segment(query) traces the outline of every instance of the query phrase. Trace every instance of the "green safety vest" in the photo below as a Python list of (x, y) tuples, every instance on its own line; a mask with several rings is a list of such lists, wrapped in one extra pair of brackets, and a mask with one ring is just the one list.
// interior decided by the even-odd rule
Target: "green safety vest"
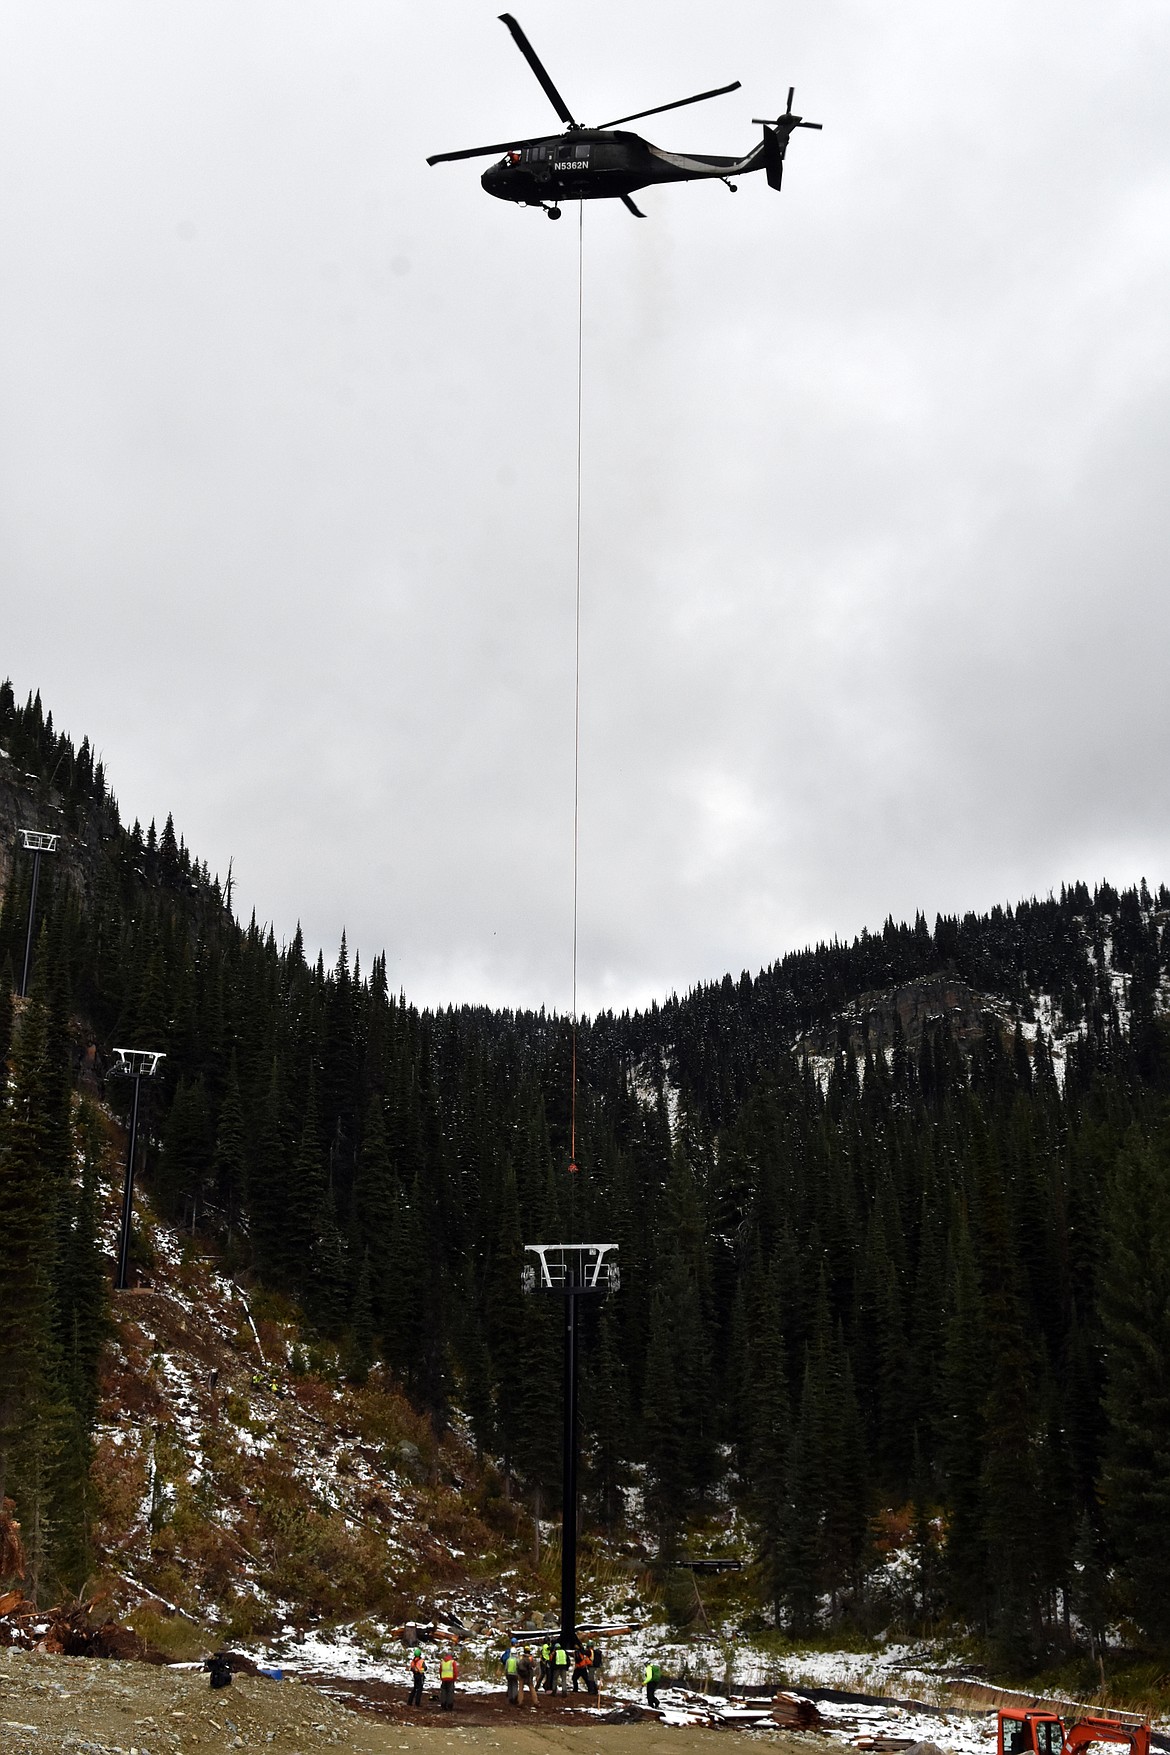
[(506, 1674), (510, 1676), (516, 1675), (518, 1670), (518, 1659), (510, 1653), (506, 1660), (505, 1665)]
[(660, 1667), (657, 1663), (651, 1662), (647, 1664), (645, 1672), (645, 1681), (648, 1682), (659, 1680), (661, 1675)]
[(440, 1679), (445, 1681), (454, 1679), (455, 1666), (453, 1660), (448, 1658), (441, 1660), (440, 1667)]
[(567, 1655), (565, 1650), (559, 1646), (555, 1649), (554, 1660), (555, 1667), (567, 1667)]
[(550, 1647), (547, 1641), (541, 1646), (541, 1657), (546, 1663), (550, 1661)]

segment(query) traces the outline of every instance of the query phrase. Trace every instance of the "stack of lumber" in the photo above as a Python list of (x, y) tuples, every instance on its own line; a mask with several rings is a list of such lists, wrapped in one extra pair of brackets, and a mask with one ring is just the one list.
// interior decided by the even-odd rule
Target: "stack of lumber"
[(814, 1701), (804, 1696), (788, 1691), (780, 1691), (771, 1700), (771, 1717), (775, 1723), (789, 1729), (812, 1729), (820, 1726), (822, 1722), (821, 1715)]

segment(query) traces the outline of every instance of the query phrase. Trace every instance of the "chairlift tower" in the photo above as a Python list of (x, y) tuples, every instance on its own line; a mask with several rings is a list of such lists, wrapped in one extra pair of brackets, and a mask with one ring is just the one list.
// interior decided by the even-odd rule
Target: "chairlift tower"
[(112, 1074), (134, 1078), (134, 1087), (124, 1186), (122, 1219), (115, 1290), (127, 1290), (128, 1257), (131, 1227), (134, 1171), (141, 1083), (143, 1077), (153, 1077), (165, 1054), (154, 1051), (114, 1048), (115, 1064), (109, 1069)]
[(35, 913), (41, 860), (42, 854), (55, 854), (60, 836), (55, 833), (27, 830), (21, 830), (23, 850), (32, 852), (34, 857), (23, 968), (20, 990), (20, 997), (27, 997), (35, 925)]
[(615, 1243), (526, 1244), (525, 1253), (537, 1259), (525, 1263), (520, 1273), (523, 1292), (548, 1291), (564, 1298), (564, 1356), (561, 1594), (560, 1639), (567, 1652), (576, 1641), (576, 1563), (578, 1504), (578, 1361), (579, 1305), (582, 1299), (600, 1297), (620, 1289), (620, 1274)]

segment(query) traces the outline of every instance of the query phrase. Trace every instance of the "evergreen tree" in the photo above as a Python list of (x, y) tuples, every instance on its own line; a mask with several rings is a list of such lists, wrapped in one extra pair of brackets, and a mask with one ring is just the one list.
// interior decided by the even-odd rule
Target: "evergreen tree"
[(1162, 1138), (1155, 1144), (1133, 1139), (1119, 1155), (1110, 1185), (1106, 1216), (1108, 1255), (1100, 1295), (1106, 1346), (1106, 1405), (1110, 1419), (1102, 1486), (1109, 1533), (1121, 1563), (1127, 1606), (1143, 1630), (1156, 1641), (1170, 1638), (1170, 1609), (1165, 1588), (1170, 1562), (1170, 1154)]
[(347, 1280), (344, 1244), (337, 1220), (332, 1191), (326, 1190), (310, 1259), (311, 1269), (306, 1298), (306, 1307), (312, 1320), (322, 1333), (336, 1337), (342, 1330), (348, 1313)]
[(211, 1156), (211, 1122), (203, 1076), (199, 1075), (192, 1083), (179, 1079), (164, 1132), (164, 1145), (158, 1181), (161, 1194), (169, 1211), (181, 1220), (188, 1219), (193, 1229), (197, 1223), (204, 1203)]
[(372, 1284), (369, 1255), (367, 1250), (363, 1255), (355, 1293), (352, 1314), (352, 1342), (349, 1371), (352, 1380), (360, 1384), (366, 1382), (373, 1359), (374, 1338)]
[(623, 1488), (629, 1484), (629, 1465), (632, 1455), (630, 1403), (628, 1379), (619, 1339), (618, 1323), (613, 1301), (607, 1298), (600, 1313), (595, 1349), (587, 1364), (584, 1420), (590, 1441), (588, 1456), (589, 1476), (600, 1521), (612, 1528), (624, 1519)]
[(982, 1297), (965, 1211), (956, 1215), (951, 1265), (950, 1307), (946, 1323), (940, 1397), (940, 1426), (937, 1436), (939, 1463), (948, 1509), (946, 1555), (947, 1597), (960, 1614), (981, 1622), (986, 1610), (986, 1559), (983, 1492), (984, 1405), (988, 1386), (988, 1357)]
[(381, 1096), (374, 1094), (367, 1105), (363, 1136), (357, 1164), (354, 1194), (354, 1235), (375, 1259), (383, 1259), (389, 1242), (390, 1220), (397, 1194), (397, 1183), (391, 1158)]
[(14, 982), (11, 954), (0, 960), (0, 1102), (3, 1101), (7, 1077), (7, 1066), (12, 1037), (14, 1010), (13, 990)]
[(661, 1291), (652, 1303), (642, 1397), (642, 1417), (647, 1471), (646, 1510), (658, 1534), (660, 1553), (670, 1549), (683, 1514), (687, 1486), (684, 1474), (685, 1441), (682, 1408), (676, 1371), (676, 1351), (670, 1306)]
[(289, 1173), (289, 1129), (284, 1074), (279, 1055), (271, 1056), (268, 1086), (261, 1113), (258, 1136), (247, 1169), (246, 1194), (256, 1263), (261, 1272), (276, 1284), (282, 1283), (288, 1259), (286, 1247)]
[(755, 1355), (749, 1421), (751, 1451), (749, 1479), (750, 1506), (756, 1533), (756, 1543), (762, 1596), (772, 1607), (776, 1624), (780, 1625), (787, 1586), (786, 1562), (791, 1526), (789, 1467), (791, 1424), (785, 1351), (779, 1320), (780, 1288), (773, 1277), (763, 1304), (751, 1352)]
[(49, 1019), (38, 977), (11, 1051), (11, 1095), (0, 1125), (0, 1283), (5, 1289), (0, 1304), (0, 1505), (6, 1496), (13, 1498), (24, 1534), (32, 1598), (51, 1580), (59, 1496), (54, 1491), (64, 1409), (58, 1377), (59, 1362), (54, 1343), (53, 1270), (55, 1256), (58, 1188), (47, 1167), (54, 1141), (53, 1113), (56, 1072), (49, 1057)]
[[(312, 1286), (323, 1270), (323, 1240), (330, 1222), (336, 1229), (336, 1214), (328, 1212), (326, 1159), (320, 1138), (315, 1067), (310, 1063), (299, 1145), (288, 1182), (287, 1205), (283, 1230), (285, 1259), (282, 1265), (285, 1283), (297, 1289), (302, 1295), (311, 1294)], [(338, 1249), (330, 1238), (328, 1274), (340, 1273)]]
[(214, 1193), (214, 1203), (225, 1220), (230, 1231), (243, 1201), (247, 1174), (244, 1117), (236, 1054), (233, 1049), (219, 1114), (211, 1170), (211, 1182)]

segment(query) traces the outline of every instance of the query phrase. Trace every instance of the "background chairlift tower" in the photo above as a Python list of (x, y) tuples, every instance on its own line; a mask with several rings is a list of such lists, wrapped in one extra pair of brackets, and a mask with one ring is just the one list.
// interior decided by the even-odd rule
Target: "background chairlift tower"
[(55, 853), (60, 836), (54, 833), (26, 830), (21, 831), (24, 851), (32, 851), (34, 857), (23, 968), (20, 990), (20, 997), (27, 997), (35, 926), (35, 913), (42, 853)]
[(616, 1243), (527, 1244), (526, 1253), (537, 1259), (525, 1263), (521, 1271), (522, 1291), (532, 1292), (538, 1288), (563, 1296), (565, 1311), (564, 1342), (562, 1538), (560, 1640), (568, 1653), (576, 1643), (576, 1555), (578, 1512), (578, 1362), (579, 1300), (616, 1292), (620, 1287), (620, 1272), (616, 1257)]
[(162, 1059), (166, 1057), (164, 1053), (144, 1050), (114, 1048), (115, 1063), (109, 1070), (111, 1074), (133, 1077), (134, 1083), (133, 1099), (125, 1175), (122, 1219), (115, 1290), (127, 1290), (128, 1255), (130, 1239), (134, 1172), (141, 1081), (143, 1077), (153, 1077)]

